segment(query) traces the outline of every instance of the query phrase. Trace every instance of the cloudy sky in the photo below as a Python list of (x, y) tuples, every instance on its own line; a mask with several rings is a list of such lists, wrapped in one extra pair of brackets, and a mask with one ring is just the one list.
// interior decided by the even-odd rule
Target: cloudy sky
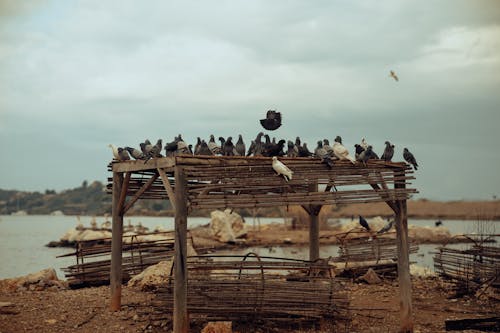
[[(416, 197), (445, 200), (468, 199), (487, 199), (500, 194), (500, 156), (498, 147), (500, 116), (500, 2), (496, 0), (386, 1), (122, 1), (34, 1), (0, 0), (0, 188), (36, 191), (77, 187), (85, 180), (107, 180), (106, 164), (112, 159), (108, 143), (133, 146), (146, 139), (171, 141), (179, 132), (190, 141), (213, 134), (234, 137), (241, 132), (248, 143), (261, 129), (258, 121), (270, 107), (282, 112), (285, 124), (272, 134), (289, 139), (299, 135), (313, 147), (318, 139), (342, 136), (346, 146), (352, 148), (363, 136), (380, 154), (386, 139), (396, 144), (396, 160), (402, 160), (402, 148), (409, 147), (421, 165), (414, 185), (421, 193)], [(387, 75), (392, 68), (401, 80), (397, 83)]]

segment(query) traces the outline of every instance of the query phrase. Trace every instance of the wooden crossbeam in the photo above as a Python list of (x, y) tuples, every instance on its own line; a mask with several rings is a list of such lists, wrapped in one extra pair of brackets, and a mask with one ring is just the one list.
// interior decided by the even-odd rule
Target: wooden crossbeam
[(174, 192), (171, 186), (170, 182), (166, 173), (163, 168), (158, 168), (157, 170), (159, 174), (165, 189), (167, 193), (168, 197), (173, 209), (174, 209), (175, 212), (175, 197)]
[(146, 182), (127, 203), (123, 209), (122, 215), (124, 215), (133, 205), (141, 196), (141, 195), (147, 191), (158, 177), (160, 175), (156, 174), (151, 176), (147, 183)]

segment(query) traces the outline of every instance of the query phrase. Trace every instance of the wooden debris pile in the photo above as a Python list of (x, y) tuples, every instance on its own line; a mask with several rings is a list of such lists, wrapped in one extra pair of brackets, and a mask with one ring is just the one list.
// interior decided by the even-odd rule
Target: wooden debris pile
[[(324, 262), (313, 262), (284, 258), (262, 257), (252, 253), (245, 256), (207, 256), (189, 257), (188, 262), (188, 295), (187, 299), (190, 319), (200, 321), (227, 321), (256, 323), (271, 322), (283, 325), (303, 324), (307, 323), (318, 325), (322, 320), (329, 319), (345, 323), (349, 319), (347, 295), (343, 292), (340, 282), (330, 272), (331, 266)], [(165, 316), (169, 316), (173, 309), (173, 278), (158, 291), (154, 306)]]

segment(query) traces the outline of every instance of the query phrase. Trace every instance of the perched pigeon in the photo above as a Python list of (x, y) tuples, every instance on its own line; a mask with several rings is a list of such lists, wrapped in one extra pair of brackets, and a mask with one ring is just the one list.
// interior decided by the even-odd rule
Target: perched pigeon
[(208, 145), (205, 141), (206, 140), (201, 140), (200, 147), (199, 147), (197, 152), (195, 152), (195, 155), (213, 155), (213, 154)]
[(166, 144), (164, 148), (166, 153), (166, 156), (170, 156), (174, 155), (177, 151), (178, 147), (177, 143), (179, 142), (179, 138), (177, 137), (175, 137), (173, 141)]
[(207, 144), (209, 148), (212, 152), (213, 155), (221, 155), (222, 153), (221, 147), (216, 144), (215, 139), (213, 133), (210, 137), (209, 141)]
[[(223, 141), (221, 140), (222, 151), (224, 156), (232, 156), (237, 155), (234, 153), (237, 153), (234, 145), (232, 141), (232, 136), (228, 137), (226, 141)], [(222, 137), (218, 139), (223, 139)]]
[(370, 231), (371, 230), (369, 225), (368, 224), (368, 223), (360, 214), (359, 219), (359, 224), (363, 227), (368, 231)]
[(197, 141), (194, 148), (194, 155), (198, 155), (198, 151), (201, 145), (201, 138), (199, 137), (197, 137)]
[(358, 155), (358, 159), (356, 160), (363, 162), (363, 163), (366, 167), (366, 162), (370, 159), (378, 159), (378, 156), (373, 152), (372, 147), (371, 145)]
[(178, 137), (177, 148), (176, 152), (180, 154), (192, 154), (191, 149), (189, 148), (189, 144), (188, 146), (185, 141), (183, 141), (182, 137), (179, 135)]
[(278, 173), (276, 174), (282, 175), (286, 181), (291, 180), (292, 178), (293, 171), (292, 171), (284, 164), (278, 160), (276, 156), (273, 156), (272, 159), (272, 165), (273, 169)]
[(298, 156), (301, 157), (311, 157), (313, 155), (309, 150), (307, 146), (307, 143), (304, 142), (302, 145), (303, 146), (298, 146)]
[(266, 114), (266, 118), (260, 120), (261, 125), (267, 130), (275, 130), (280, 127), (282, 123), (281, 113), (274, 110), (268, 110)]
[(131, 147), (125, 147), (125, 148), (132, 157), (137, 160), (142, 160), (146, 157), (145, 156), (142, 151), (139, 150)]
[(246, 148), (245, 144), (243, 141), (242, 136), (243, 135), (239, 134), (238, 140), (235, 146), (235, 148), (239, 156), (245, 156)]
[(295, 145), (290, 139), (287, 143), (287, 151), (286, 155), (289, 157), (297, 157), (298, 155), (298, 149)]
[(351, 156), (349, 154), (348, 150), (342, 144), (342, 140), (340, 136), (337, 136), (333, 145), (333, 151), (336, 157), (340, 159), (341, 160), (347, 160), (351, 161), (351, 163), (355, 164), (356, 160)]
[(118, 149), (115, 145), (111, 144), (107, 145), (112, 149), (112, 153), (115, 160), (121, 160), (120, 157), (118, 150)]
[(262, 155), (262, 151), (263, 145), (261, 139), (264, 134), (263, 132), (259, 132), (256, 137), (255, 140), (252, 141), (252, 145), (250, 146), (246, 156), (251, 156), (249, 155), (258, 156)]
[(392, 220), (389, 222), (376, 233), (378, 234), (382, 234), (388, 232), (394, 225), (394, 220)]
[(405, 160), (406, 161), (412, 165), (413, 165), (414, 169), (417, 170), (418, 166), (417, 162), (413, 154), (406, 148), (404, 148), (403, 156)]
[(161, 153), (162, 147), (162, 139), (158, 139), (157, 143), (154, 145), (147, 155), (145, 159), (145, 164), (149, 159), (153, 158), (162, 157)]
[(146, 139), (144, 143), (144, 148), (143, 153), (146, 155), (148, 155), (152, 149), (153, 147), (152, 143), (147, 139)]
[(330, 146), (329, 141), (328, 139), (324, 139), (323, 142), (323, 147), (330, 156), (333, 156), (333, 148)]
[(362, 138), (360, 145), (362, 148), (366, 150), (369, 145), (366, 141), (365, 138)]
[(359, 159), (359, 155), (365, 150), (360, 144), (356, 144), (354, 145), (355, 147), (355, 159), (357, 160)]
[(282, 139), (276, 143), (270, 142), (269, 144), (265, 144), (264, 147), (264, 151), (263, 149), (262, 155), (268, 157), (279, 156), (283, 156), (283, 148), (286, 141)]
[(327, 153), (323, 146), (323, 142), (321, 140), (317, 142), (317, 147), (315, 150), (314, 155), (322, 160), (322, 163), (326, 164), (330, 169), (333, 167), (333, 163), (331, 159), (330, 158), (330, 154)]
[(390, 72), (389, 76), (395, 79), (395, 81), (399, 81), (399, 79), (395, 72), (392, 70), (390, 70)]
[(386, 146), (382, 155), (381, 158), (387, 162), (387, 161), (391, 161), (394, 154), (394, 145), (392, 145), (389, 141), (385, 141), (385, 144)]
[(130, 160), (130, 157), (126, 149), (120, 147), (118, 148), (118, 152), (120, 159), (120, 161), (123, 161)]

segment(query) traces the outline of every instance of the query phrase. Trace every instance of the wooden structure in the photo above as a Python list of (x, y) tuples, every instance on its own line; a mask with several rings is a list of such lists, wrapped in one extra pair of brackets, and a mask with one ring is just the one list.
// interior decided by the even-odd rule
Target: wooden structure
[(121, 260), (123, 217), (138, 199), (169, 199), (175, 210), (175, 221), (174, 320), (174, 332), (187, 332), (189, 325), (187, 302), (187, 273), (186, 262), (187, 216), (192, 209), (201, 208), (213, 209), (220, 208), (252, 208), (278, 206), (300, 205), (310, 214), (310, 260), (319, 259), (319, 222), (318, 215), (323, 205), (379, 202), (386, 202), (395, 213), (396, 219), (401, 315), (401, 332), (413, 332), (411, 297), (411, 286), (409, 270), (409, 254), (406, 200), (417, 190), (406, 187), (413, 178), (411, 166), (403, 162), (387, 162), (380, 160), (369, 160), (366, 166), (361, 163), (354, 165), (347, 161), (334, 161), (334, 167), (330, 169), (318, 159), (308, 158), (280, 158), (293, 172), (293, 180), (287, 181), (273, 171), (270, 157), (236, 157), (177, 155), (177, 156), (153, 159), (147, 162), (141, 161), (116, 162), (111, 165), (112, 177), (113, 211), (112, 260), (110, 278), (112, 299), (110, 309), (119, 310), (121, 302)]

